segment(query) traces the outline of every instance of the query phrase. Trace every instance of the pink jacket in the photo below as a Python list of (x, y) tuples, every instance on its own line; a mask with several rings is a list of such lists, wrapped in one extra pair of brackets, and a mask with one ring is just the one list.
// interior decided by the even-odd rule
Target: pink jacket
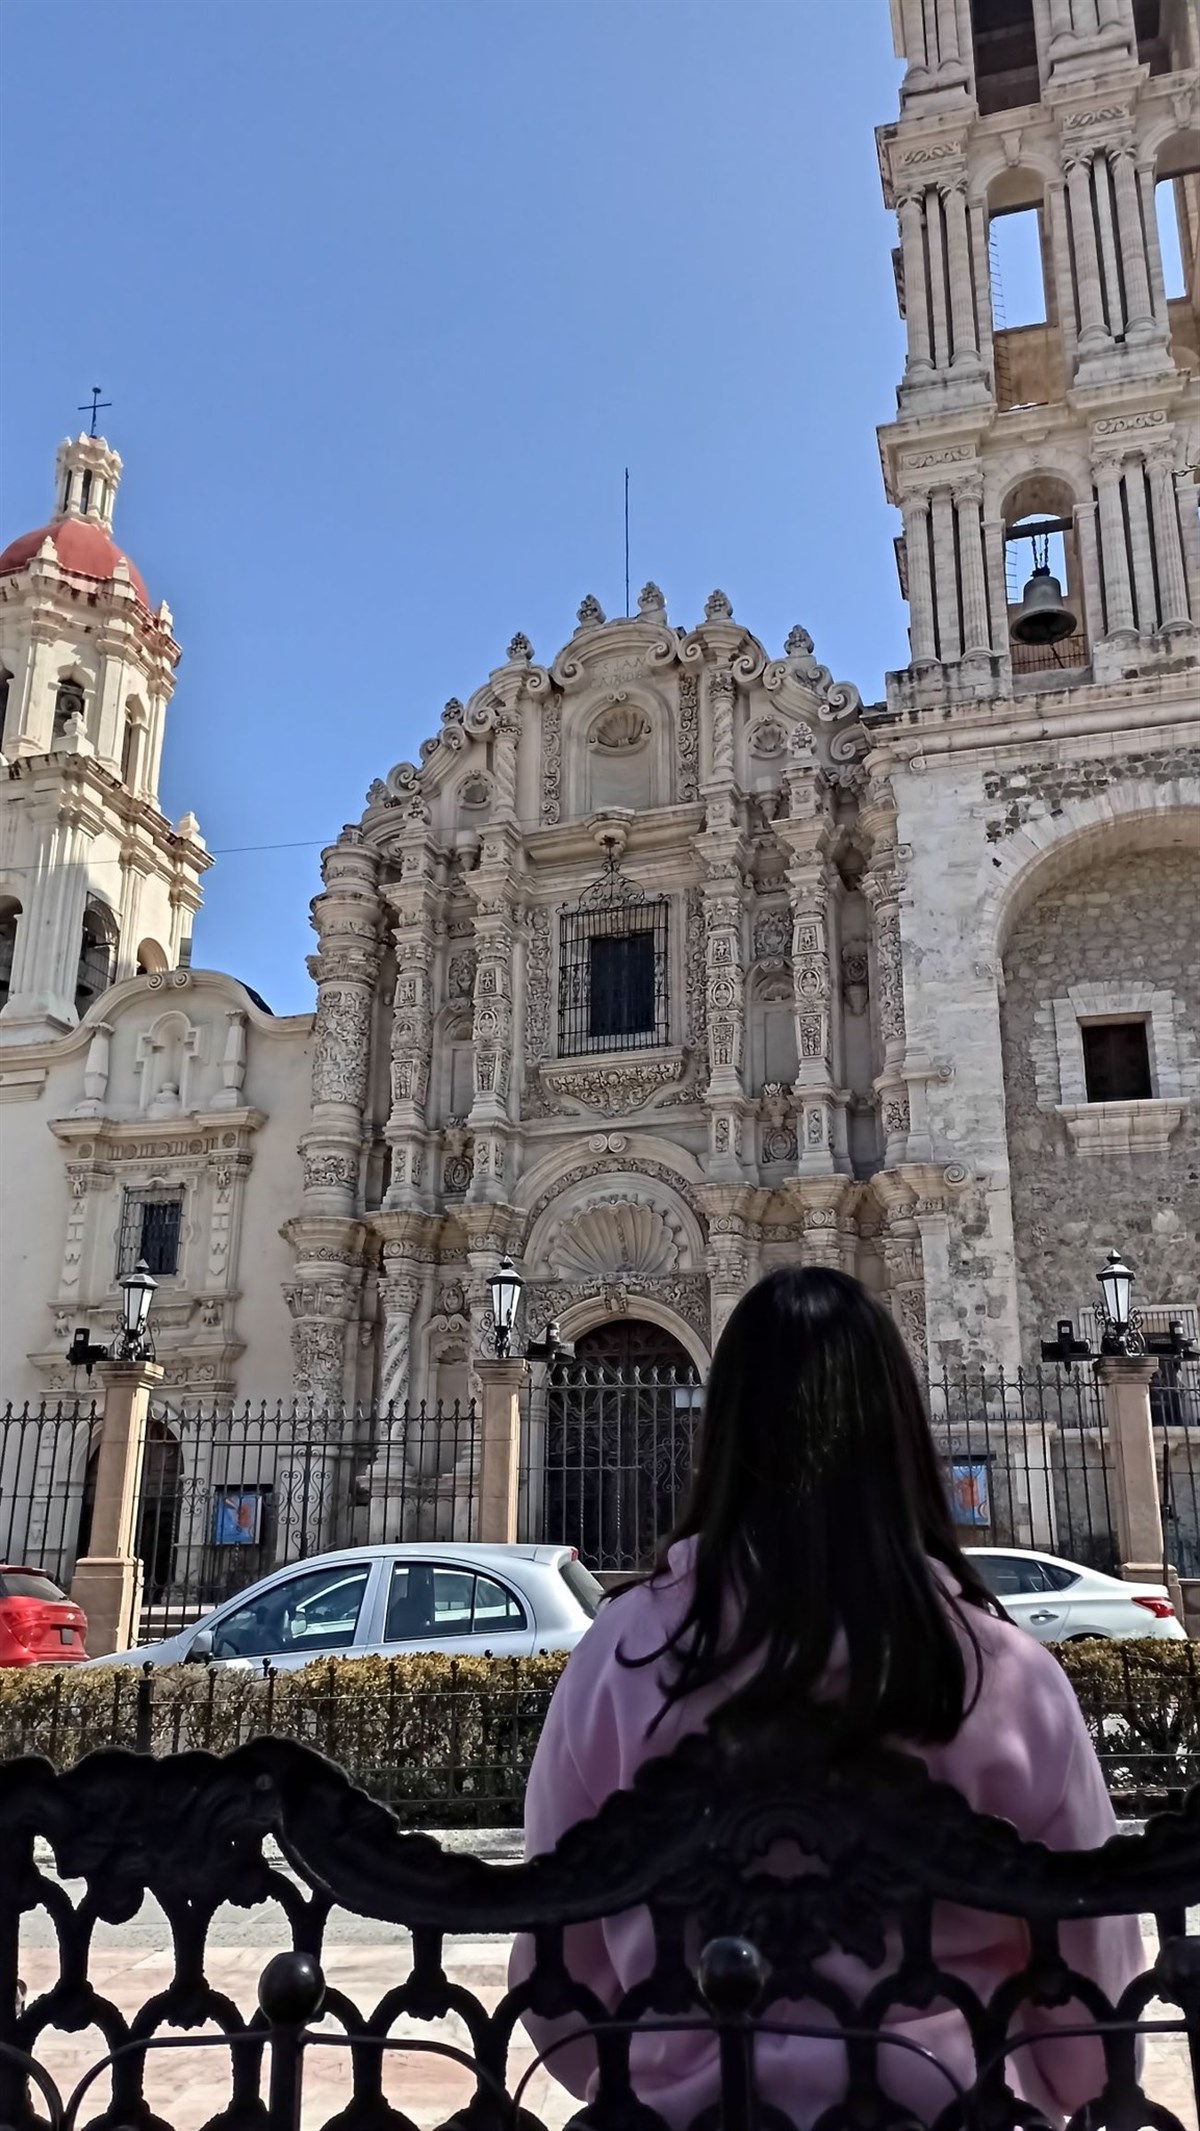
[[(672, 1550), (672, 1575), (609, 1603), (573, 1655), (553, 1699), (531, 1771), (525, 1813), (527, 1855), (549, 1852), (567, 1828), (591, 1815), (611, 1792), (629, 1786), (644, 1759), (668, 1754), (686, 1733), (700, 1730), (723, 1696), (715, 1689), (675, 1705), (651, 1737), (647, 1728), (662, 1704), (657, 1666), (630, 1670), (617, 1663), (618, 1646), (630, 1657), (657, 1649), (682, 1615), (688, 1597), (690, 1546)], [(1021, 1834), (1057, 1850), (1101, 1846), (1116, 1826), (1101, 1773), (1072, 1690), (1057, 1661), (1026, 1634), (986, 1615), (971, 1615), (985, 1660), (981, 1694), (953, 1742), (921, 1753), (932, 1774), (957, 1789), (978, 1811), (1010, 1821)], [(1049, 2038), (1009, 2058), (1013, 2089), (1058, 2122), (1099, 2091), (1104, 2074), (1096, 2043), (1052, 2035), (1054, 2028), (1085, 2017), (1077, 2006), (1020, 2015), (1021, 2028), (1036, 2026)], [(705, 2035), (657, 2035), (635, 2040), (631, 2057), (636, 2092), (676, 2131), (683, 2131), (717, 2096), (715, 2044)], [(761, 2095), (805, 2128), (844, 2093), (844, 2052), (833, 2040), (762, 2036), (756, 2046)], [(1016, 1921), (944, 1905), (935, 1917), (934, 1959), (985, 1998), (1027, 1959), (1027, 1930)], [(568, 1929), (567, 1966), (610, 2007), (653, 1965), (653, 1938), (645, 1911)], [(1094, 1979), (1112, 2000), (1146, 1964), (1137, 1918), (1066, 1925), (1059, 1940), (1070, 1966)], [(907, 2050), (881, 2050), (879, 2063), (890, 2092), (928, 2123), (952, 2097), (948, 2081)], [(950, 2010), (911, 2014), (895, 2030), (933, 2052), (967, 2084), (974, 2076), (973, 2056), (960, 2017)], [(594, 2092), (595, 2053), (583, 2039), (558, 2049), (549, 2061), (556, 2078), (576, 2096)], [(860, 1999), (872, 1979), (859, 1960), (839, 1953), (826, 1956), (821, 1970)], [(775, 2007), (775, 2020), (828, 2021), (821, 2007)], [(518, 1942), (511, 1962), (514, 1983), (528, 1974), (532, 1959), (528, 1942)], [(539, 2049), (571, 2028), (526, 2022)]]

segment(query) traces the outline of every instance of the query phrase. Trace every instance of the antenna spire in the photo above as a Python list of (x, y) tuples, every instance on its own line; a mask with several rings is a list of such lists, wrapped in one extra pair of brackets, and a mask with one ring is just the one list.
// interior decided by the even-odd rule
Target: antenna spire
[(624, 471), (624, 573), (625, 595), (625, 619), (630, 617), (630, 551), (629, 506), (630, 478), (628, 466)]

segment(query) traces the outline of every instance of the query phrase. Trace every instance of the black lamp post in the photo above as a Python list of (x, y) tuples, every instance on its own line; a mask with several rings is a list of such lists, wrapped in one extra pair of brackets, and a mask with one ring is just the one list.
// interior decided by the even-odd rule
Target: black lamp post
[(1127, 1355), (1131, 1352), (1132, 1296), (1136, 1277), (1117, 1251), (1109, 1251), (1104, 1266), (1096, 1276), (1100, 1288), (1103, 1325), (1101, 1353), (1111, 1355)]
[[(494, 1343), (496, 1358), (502, 1360), (511, 1357), (514, 1326), (526, 1283), (507, 1254), (489, 1278), (490, 1299), (494, 1324)], [(552, 1362), (573, 1358), (573, 1347), (562, 1340), (557, 1320), (548, 1321), (543, 1340), (526, 1342), (524, 1360)]]
[(495, 1352), (497, 1359), (506, 1359), (510, 1355), (513, 1330), (525, 1282), (507, 1253), (495, 1271), (488, 1277), (494, 1329)]
[(149, 1332), (149, 1318), (154, 1295), (158, 1284), (150, 1273), (145, 1260), (140, 1259), (131, 1273), (122, 1277), (118, 1283), (122, 1293), (122, 1318), (116, 1360), (136, 1361), (152, 1357), (153, 1347)]

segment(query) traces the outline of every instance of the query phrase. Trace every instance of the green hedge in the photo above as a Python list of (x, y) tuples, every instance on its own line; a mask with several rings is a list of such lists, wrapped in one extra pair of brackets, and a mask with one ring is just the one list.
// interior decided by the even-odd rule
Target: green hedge
[[(551, 1693), (566, 1660), (560, 1655), (509, 1661), (431, 1656), (322, 1659), (297, 1672), (262, 1675), (187, 1665), (143, 1674), (125, 1667), (93, 1672), (43, 1668), (0, 1670), (0, 1758), (37, 1752), (66, 1767), (94, 1748), (115, 1744), (161, 1754), (199, 1746), (220, 1753), (255, 1735), (270, 1733), (307, 1742), (340, 1762), (357, 1781), (418, 1825), (501, 1824), (518, 1820), (525, 1778)], [(1195, 1644), (1097, 1641), (1060, 1646), (1056, 1653), (1073, 1683), (1114, 1794), (1125, 1796), (1200, 1782), (1200, 1667)]]

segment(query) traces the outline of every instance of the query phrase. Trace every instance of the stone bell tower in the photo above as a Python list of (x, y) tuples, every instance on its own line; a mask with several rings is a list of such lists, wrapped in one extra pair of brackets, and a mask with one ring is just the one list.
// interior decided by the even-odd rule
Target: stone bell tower
[(192, 814), (172, 828), (158, 808), (158, 780), (166, 714), (180, 654), (166, 603), (152, 610), (144, 580), (112, 537), (113, 510), (123, 462), (102, 436), (82, 435), (61, 445), (56, 459), (54, 513), (49, 523), (10, 542), (0, 560), (0, 1043), (42, 1041), (73, 1027), (110, 983), (137, 972), (174, 968), (189, 940), (207, 858)]
[[(885, 196), (898, 215), (897, 283), (909, 342), (896, 419), (880, 433), (889, 496), (904, 514), (897, 561), (910, 611), (911, 664), (888, 681), (892, 709), (1116, 686), (1173, 675), (1195, 663), (1200, 602), (1196, 483), (1200, 413), (1200, 121), (1197, 108), (1198, 14), (1193, 0), (892, 0), (897, 52), (908, 61), (898, 121), (877, 134)], [(1061, 584), (1063, 617), (1042, 633), (1019, 622), (1023, 585), (1037, 565), (1043, 602), (1048, 571)], [(1026, 239), (1021, 321), (1007, 322), (1005, 258), (1015, 235)], [(1159, 225), (1174, 226), (1166, 255)]]

